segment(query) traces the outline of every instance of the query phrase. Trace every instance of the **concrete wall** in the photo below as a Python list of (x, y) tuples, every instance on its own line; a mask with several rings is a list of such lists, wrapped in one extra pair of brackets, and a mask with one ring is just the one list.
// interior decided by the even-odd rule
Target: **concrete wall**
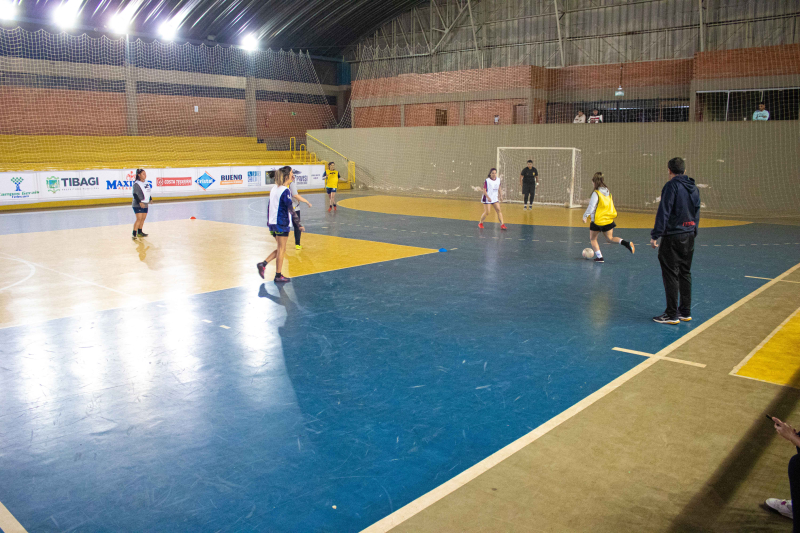
[[(666, 178), (666, 164), (671, 157), (680, 156), (687, 160), (688, 172), (700, 185), (706, 212), (759, 216), (797, 215), (800, 202), (800, 154), (800, 122), (784, 121), (768, 123), (653, 123), (637, 124), (484, 126), (436, 128), (364, 128), (314, 131), (310, 133), (357, 163), (356, 178), (360, 184), (403, 195), (438, 196), (477, 199), (473, 187), (479, 187), (489, 168), (496, 166), (497, 146), (528, 146), (575, 147), (581, 150), (582, 169), (581, 174), (582, 198), (585, 202), (591, 190), (590, 179), (595, 171), (604, 171), (618, 207), (649, 210), (657, 208), (657, 198)], [(541, 180), (550, 179), (544, 172)]]

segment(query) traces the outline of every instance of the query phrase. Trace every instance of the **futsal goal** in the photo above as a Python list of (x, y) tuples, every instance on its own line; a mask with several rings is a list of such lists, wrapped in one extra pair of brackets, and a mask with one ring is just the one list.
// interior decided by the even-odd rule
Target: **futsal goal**
[(581, 150), (570, 147), (497, 147), (497, 162), (498, 176), (502, 179), (503, 195), (506, 202), (523, 202), (523, 196), (520, 184), (520, 173), (527, 165), (527, 161), (531, 160), (538, 173), (539, 183), (536, 187), (534, 202), (538, 204), (565, 206), (571, 208), (580, 207)]

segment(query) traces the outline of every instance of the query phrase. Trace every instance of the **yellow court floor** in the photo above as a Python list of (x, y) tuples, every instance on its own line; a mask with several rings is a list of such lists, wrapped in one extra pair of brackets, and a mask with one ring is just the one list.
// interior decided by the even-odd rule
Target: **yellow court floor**
[(754, 351), (745, 361), (744, 365), (735, 372), (736, 375), (800, 389), (800, 309), (798, 309), (768, 337)]
[[(398, 215), (421, 216), (460, 220), (478, 220), (483, 212), (483, 206), (479, 201), (455, 200), (377, 195), (351, 198), (340, 201), (339, 205), (350, 209)], [(558, 206), (534, 206), (534, 210), (524, 210), (521, 204), (505, 204), (500, 205), (505, 222), (510, 224), (567, 227), (588, 227), (588, 223), (582, 223), (583, 209), (568, 209)], [(653, 228), (654, 213), (630, 213), (620, 212), (615, 222), (622, 228)], [(703, 217), (701, 223), (701, 227), (726, 227), (750, 224), (746, 221), (716, 219)], [(487, 222), (498, 222), (493, 209), (487, 218)]]
[[(267, 228), (201, 220), (177, 220), (147, 223), (146, 227), (149, 237), (136, 241), (130, 239), (130, 225), (61, 230), (0, 236), (0, 279), (4, 280), (0, 297), (0, 328), (14, 326), (143, 303), (236, 287), (258, 279), (255, 265), (277, 247)], [(429, 249), (307, 233), (303, 235), (303, 250), (295, 251), (292, 238), (287, 247), (287, 259), (282, 270), (287, 276), (300, 276), (437, 252)], [(274, 261), (267, 272), (268, 280), (274, 275)]]

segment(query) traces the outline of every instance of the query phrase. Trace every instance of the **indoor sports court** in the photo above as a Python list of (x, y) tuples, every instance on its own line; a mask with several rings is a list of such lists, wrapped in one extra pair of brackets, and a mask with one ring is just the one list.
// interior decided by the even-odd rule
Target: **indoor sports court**
[(514, 0), (342, 1), (297, 5), (213, 2), (13, 2), (0, 3), (0, 483), (0, 532), (144, 531), (409, 532), (789, 532), (793, 526), (791, 495), (799, 492), (793, 437), (800, 426), (800, 66), (796, 6), (792, 2), (733, 0)]

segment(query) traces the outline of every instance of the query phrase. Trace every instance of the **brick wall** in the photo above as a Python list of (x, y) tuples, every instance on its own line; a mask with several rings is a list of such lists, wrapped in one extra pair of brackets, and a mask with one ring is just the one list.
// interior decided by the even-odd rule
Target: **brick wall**
[(353, 82), (352, 99), (371, 97), (401, 96), (405, 95), (479, 91), (486, 90), (530, 87), (533, 80), (530, 66), (520, 66), (518, 67), (503, 67), (422, 74), (409, 74), (386, 78), (379, 78)]
[(125, 95), (120, 93), (41, 89), (12, 86), (0, 86), (0, 134), (39, 135), (126, 135), (126, 112)]
[(693, 78), (698, 79), (729, 78), (757, 76), (786, 75), (795, 75), (800, 74), (800, 44), (765, 47), (696, 53), (694, 63)]
[(689, 85), (692, 78), (694, 59), (681, 59), (619, 64), (579, 66), (569, 67), (561, 69), (551, 69), (548, 87), (550, 91), (567, 90), (600, 89), (614, 88), (620, 85), (620, 75), (623, 87), (639, 87), (685, 85)]
[[(246, 136), (245, 100), (140, 94), (137, 97), (138, 123), (138, 135), (171, 136)], [(198, 112), (194, 113), (194, 106), (198, 106)]]
[(494, 125), (494, 115), (499, 115), (500, 119), (499, 124), (504, 125), (513, 124), (513, 114), (515, 105), (527, 105), (527, 99), (505, 99), (503, 100), (494, 100), (472, 101), (466, 102), (465, 107), (465, 125)]
[(257, 106), (257, 137), (274, 139), (282, 137), (304, 137), (307, 130), (325, 128), (328, 116), (327, 111), (328, 106), (320, 104), (307, 104), (258, 101)]
[(447, 110), (447, 126), (456, 126), (460, 124), (460, 102), (447, 102), (449, 103), (425, 104), (409, 104), (405, 105), (405, 126), (409, 127), (416, 126), (435, 126), (436, 111), (440, 109)]
[(400, 116), (400, 105), (392, 106), (378, 106), (354, 108), (354, 127), (360, 128), (381, 127), (400, 127), (401, 123)]

